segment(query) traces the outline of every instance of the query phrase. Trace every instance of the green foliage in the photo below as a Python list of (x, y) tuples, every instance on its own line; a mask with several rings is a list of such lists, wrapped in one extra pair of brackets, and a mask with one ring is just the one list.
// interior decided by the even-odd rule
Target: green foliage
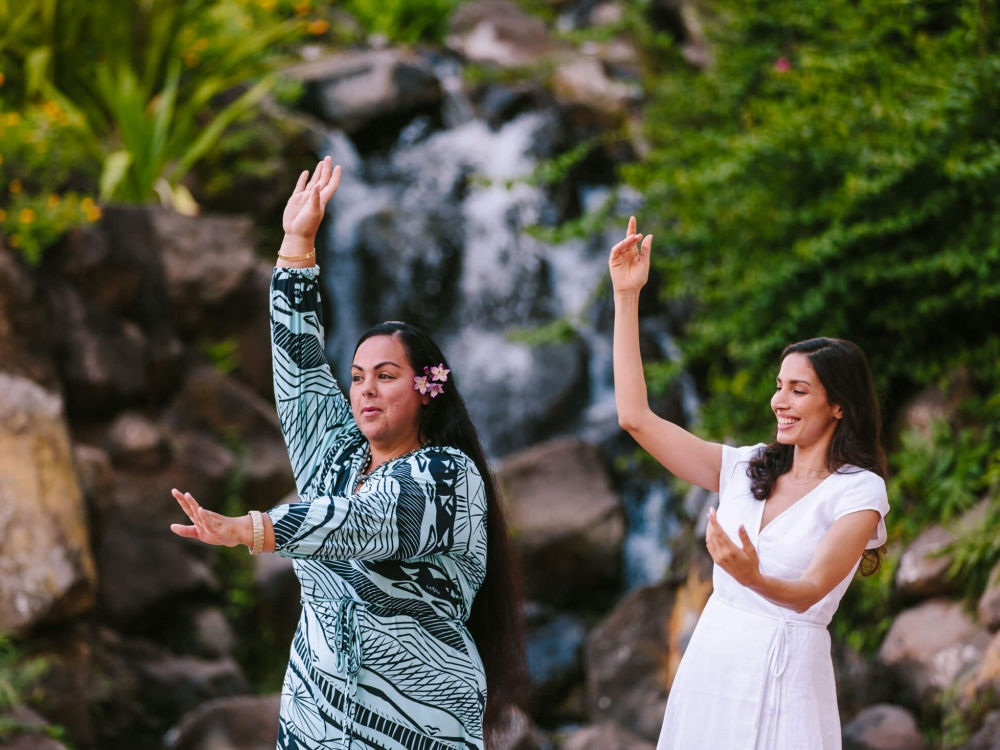
[(874, 654), (881, 644), (895, 616), (892, 598), (895, 569), (898, 564), (898, 549), (894, 549), (883, 560), (882, 567), (876, 574), (869, 576), (856, 576), (843, 597), (829, 627), (835, 638), (863, 654)]
[(523, 343), (533, 347), (572, 342), (576, 337), (576, 330), (572, 321), (566, 317), (561, 317), (549, 323), (533, 328), (511, 328), (506, 333), (506, 338), (511, 341)]
[(98, 163), (91, 155), (79, 122), (63, 110), (55, 101), (49, 100), (40, 106), (32, 104), (15, 111), (9, 109), (0, 96), (0, 230), (7, 245), (18, 250), (29, 263), (34, 264), (40, 258), (42, 250), (70, 228), (96, 221), (100, 218), (100, 210), (86, 188), (96, 182)]
[[(704, 26), (714, 49), (715, 65), (701, 73), (682, 64), (676, 51), (664, 50), (665, 67), (648, 82), (647, 130), (655, 151), (648, 160), (627, 170), (627, 177), (663, 215), (643, 218), (639, 230), (658, 236), (653, 256), (665, 280), (663, 292), (670, 298), (695, 300), (697, 307), (680, 340), (688, 363), (711, 390), (703, 415), (708, 432), (754, 437), (770, 417), (766, 405), (781, 350), (787, 343), (819, 335), (847, 337), (865, 348), (881, 388), (898, 390), (924, 383), (998, 345), (1000, 310), (1000, 77), (997, 5), (976, 0), (751, 0), (718, 0)], [(649, 37), (649, 50), (664, 48), (659, 38)]]
[(41, 657), (26, 657), (6, 635), (0, 634), (0, 713), (7, 711), (21, 704), (25, 699), (25, 694), (44, 674), (50, 666), (49, 662)]
[(41, 98), (54, 101), (82, 124), (91, 153), (102, 159), (101, 197), (134, 202), (172, 198), (181, 179), (217, 142), (227, 127), (263, 97), (275, 80), (266, 74), (283, 49), (278, 43), (310, 28), (300, 16), (311, 12), (311, 0), (294, 5), (273, 0), (154, 0), (142, 4), (126, 0), (25, 0), (15, 4), (0, 0), (0, 61), (15, 106)]
[(382, 34), (392, 41), (410, 43), (430, 41), (438, 41), (444, 38), (449, 17), (458, 4), (458, 0), (346, 0), (343, 7), (357, 17), (370, 33)]

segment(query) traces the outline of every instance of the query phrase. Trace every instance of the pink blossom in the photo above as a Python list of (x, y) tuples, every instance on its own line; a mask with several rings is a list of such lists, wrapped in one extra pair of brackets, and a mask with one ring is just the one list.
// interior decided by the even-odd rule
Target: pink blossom
[(433, 399), (436, 396), (443, 393), (443, 386), (438, 383), (429, 383), (428, 386), (428, 391)]
[(780, 57), (775, 61), (774, 66), (774, 70), (780, 73), (786, 73), (790, 71), (792, 67), (788, 59), (784, 57)]
[(428, 378), (425, 376), (414, 376), (414, 390), (418, 390), (422, 394), (426, 394), (428, 390), (434, 387), (432, 384), (428, 383)]
[(441, 365), (430, 367), (430, 375), (433, 380), (443, 383), (447, 381), (450, 370), (445, 368), (442, 363)]

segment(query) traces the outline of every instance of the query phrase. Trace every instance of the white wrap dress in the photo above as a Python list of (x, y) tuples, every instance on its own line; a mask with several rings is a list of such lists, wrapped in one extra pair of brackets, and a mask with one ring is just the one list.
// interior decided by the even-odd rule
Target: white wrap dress
[[(858, 566), (823, 599), (802, 614), (775, 605), (743, 586), (716, 564), (713, 575), (714, 591), (702, 614), (683, 657), (669, 695), (657, 750), (841, 750), (841, 734), (828, 625)], [(884, 479), (871, 472), (846, 465), (759, 530), (765, 503), (754, 499), (747, 471), (748, 462), (763, 445), (738, 448), (723, 446), (718, 522), (731, 539), (739, 546), (738, 526), (744, 525), (758, 553), (763, 574), (793, 580), (804, 574), (822, 537), (836, 520), (855, 511), (876, 510), (882, 516), (867, 548), (880, 547), (886, 540), (885, 516), (889, 509)]]

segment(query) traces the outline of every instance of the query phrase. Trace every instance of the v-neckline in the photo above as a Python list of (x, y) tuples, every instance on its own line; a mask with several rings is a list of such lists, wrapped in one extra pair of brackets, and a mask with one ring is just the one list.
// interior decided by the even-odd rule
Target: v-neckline
[(763, 517), (766, 506), (766, 499), (760, 503), (761, 509), (757, 521), (757, 537), (759, 538), (762, 533), (790, 511), (808, 498), (819, 489), (838, 472), (834, 471), (800, 498), (782, 511), (773, 518), (762, 528)]

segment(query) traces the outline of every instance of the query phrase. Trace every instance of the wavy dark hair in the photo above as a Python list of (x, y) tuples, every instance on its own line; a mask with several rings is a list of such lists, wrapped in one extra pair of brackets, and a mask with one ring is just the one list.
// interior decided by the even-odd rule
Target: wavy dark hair
[[(485, 578), (475, 597), (467, 626), (474, 639), (485, 669), (487, 685), (487, 696), (484, 718), (484, 740), (487, 748), (496, 747), (506, 728), (510, 709), (515, 706), (523, 706), (527, 698), (528, 682), (520, 575), (512, 548), (499, 487), (490, 469), (477, 431), (459, 391), (453, 371), (443, 392), (421, 410), (419, 430), (421, 439), (432, 445), (456, 447), (472, 459), (482, 477), (487, 501), (486, 533), (487, 537), (487, 557)], [(422, 373), (425, 367), (442, 364), (451, 369), (438, 345), (428, 334), (407, 323), (390, 321), (372, 327), (361, 336), (355, 350), (367, 339), (378, 336), (399, 337), (415, 372)]]
[[(835, 429), (827, 455), (828, 470), (833, 473), (848, 465), (871, 471), (884, 478), (886, 474), (886, 456), (881, 440), (882, 421), (879, 403), (867, 358), (861, 348), (847, 340), (820, 337), (788, 345), (781, 354), (782, 363), (789, 355), (798, 353), (806, 356), (826, 391), (828, 402), (840, 406), (843, 415)], [(771, 495), (778, 479), (793, 467), (794, 446), (779, 443), (775, 439), (749, 462), (748, 470), (753, 496), (763, 502)], [(865, 550), (860, 567), (861, 575), (871, 575), (878, 571), (885, 552), (883, 548)]]

